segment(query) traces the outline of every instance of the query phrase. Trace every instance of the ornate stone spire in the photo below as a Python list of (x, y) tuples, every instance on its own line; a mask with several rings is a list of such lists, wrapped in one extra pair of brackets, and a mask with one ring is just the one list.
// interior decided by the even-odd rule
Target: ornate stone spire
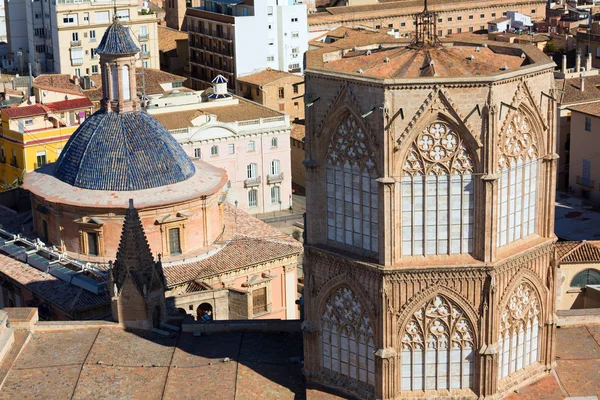
[(115, 261), (111, 271), (115, 294), (119, 295), (129, 276), (129, 278), (144, 297), (148, 292), (164, 288), (164, 277), (162, 267), (160, 260), (155, 263), (137, 211), (133, 205), (133, 199), (129, 199), (129, 207), (126, 212), (119, 247)]

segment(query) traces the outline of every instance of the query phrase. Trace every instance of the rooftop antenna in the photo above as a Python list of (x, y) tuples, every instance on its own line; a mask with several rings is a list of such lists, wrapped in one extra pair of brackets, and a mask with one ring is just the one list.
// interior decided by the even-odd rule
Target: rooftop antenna
[(437, 23), (436, 14), (433, 12), (428, 10), (427, 4), (427, 0), (424, 0), (424, 8), (422, 12), (414, 15), (415, 25), (415, 36), (411, 42), (411, 46), (419, 48), (428, 47), (437, 47), (440, 43), (440, 42), (437, 36)]

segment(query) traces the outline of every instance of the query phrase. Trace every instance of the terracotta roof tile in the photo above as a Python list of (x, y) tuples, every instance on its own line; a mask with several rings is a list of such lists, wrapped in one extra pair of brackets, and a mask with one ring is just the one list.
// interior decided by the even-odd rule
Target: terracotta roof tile
[(97, 295), (81, 288), (70, 284), (20, 261), (14, 259), (4, 254), (0, 254), (0, 273), (4, 274), (20, 284), (26, 287), (41, 298), (47, 300), (68, 312), (87, 309), (93, 307), (106, 305), (109, 301), (109, 293), (105, 292)]
[(292, 128), (290, 136), (294, 139), (300, 141), (304, 140), (305, 134), (305, 125), (304, 120), (299, 120), (301, 121), (296, 121), (292, 123)]
[(34, 105), (18, 107), (2, 109), (1, 113), (5, 115), (9, 118), (21, 118), (26, 117), (47, 114), (47, 109), (42, 105), (38, 104), (34, 104)]
[(235, 105), (219, 106), (206, 108), (202, 108), (202, 111), (208, 114), (215, 114), (220, 122), (230, 122), (252, 120), (262, 118), (266, 118), (283, 116), (284, 114), (270, 109), (259, 104), (239, 97), (239, 103)]
[[(583, 241), (559, 257), (559, 262), (566, 264), (595, 263), (600, 261), (600, 241)], [(561, 252), (569, 245), (563, 245)], [(573, 244), (578, 242), (569, 242)], [(558, 254), (558, 247), (557, 252)]]
[(91, 107), (93, 106), (92, 102), (86, 97), (81, 97), (83, 98), (71, 99), (57, 102), (47, 103), (46, 106), (50, 111), (54, 112), (58, 112), (82, 108)]
[(163, 52), (167, 52), (176, 49), (176, 40), (188, 39), (188, 35), (187, 32), (184, 32), (174, 29), (159, 25), (158, 26), (158, 42), (159, 50)]
[(597, 117), (600, 117), (600, 99), (599, 97), (598, 101), (591, 103), (578, 105), (569, 107), (570, 110)]
[(33, 86), (38, 88), (64, 92), (66, 93), (81, 94), (82, 92), (80, 85), (72, 80), (72, 76), (65, 74), (42, 74), (35, 78), (33, 82)]
[(168, 130), (181, 129), (193, 126), (192, 121), (196, 118), (204, 114), (204, 112), (199, 110), (185, 110), (176, 112), (153, 114), (152, 116), (157, 120)]
[(559, 260), (576, 247), (580, 244), (580, 242), (574, 241), (562, 241), (564, 242), (559, 242), (555, 243), (554, 247), (555, 247), (557, 258)]
[(581, 81), (580, 77), (564, 79), (555, 79), (556, 88), (560, 90), (558, 99), (560, 104), (570, 104), (575, 103), (600, 101), (600, 75), (585, 76), (585, 84), (584, 91), (581, 90)]
[(287, 77), (296, 77), (298, 82), (302, 82), (304, 77), (295, 75), (282, 71), (270, 69), (267, 69), (262, 71), (244, 76), (238, 77), (238, 81), (247, 83), (259, 86), (263, 86), (265, 85)]

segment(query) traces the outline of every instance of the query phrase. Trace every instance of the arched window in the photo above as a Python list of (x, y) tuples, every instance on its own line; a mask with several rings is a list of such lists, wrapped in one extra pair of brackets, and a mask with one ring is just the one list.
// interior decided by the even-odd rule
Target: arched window
[(356, 119), (351, 114), (338, 126), (328, 148), (326, 172), (328, 229), (328, 236), (329, 240), (374, 252), (378, 252), (378, 200), (375, 164), (372, 159), (373, 151), (368, 148), (365, 135)]
[(375, 349), (373, 332), (368, 314), (362, 310), (362, 305), (360, 301), (350, 289), (345, 287), (337, 290), (331, 295), (326, 304), (324, 313), (321, 318), (322, 330), (322, 364), (324, 368), (348, 377), (371, 385), (375, 383), (375, 374), (374, 357)]
[(600, 285), (600, 271), (593, 269), (586, 269), (576, 274), (572, 280), (571, 279), (570, 287), (577, 288), (582, 288), (588, 285)]
[(255, 151), (255, 141), (249, 141), (247, 144), (247, 151)]
[(269, 174), (272, 176), (278, 176), (280, 173), (280, 161), (278, 160), (272, 160), (270, 163), (270, 164)]
[(258, 192), (256, 189), (252, 189), (248, 191), (248, 203), (249, 207), (254, 207), (258, 206)]
[(471, 388), (473, 384), (474, 367), (473, 369), (475, 343), (472, 327), (460, 308), (442, 296), (436, 296), (413, 314), (402, 335), (401, 370), (401, 390), (431, 390)]
[(280, 195), (281, 190), (279, 186), (272, 186), (271, 189), (271, 202), (272, 204), (276, 204), (280, 203), (281, 199), (281, 193)]
[(522, 282), (512, 294), (501, 316), (498, 347), (499, 351), (499, 378), (502, 379), (527, 366), (538, 361), (539, 316), (539, 304), (533, 288), (528, 283)]
[(110, 66), (111, 72), (112, 96), (111, 100), (116, 101), (119, 99), (119, 95), (118, 76), (118, 72), (116, 64), (114, 64)]
[(501, 156), (499, 160), (498, 171), (501, 176), (499, 182), (499, 208), (498, 212), (497, 245), (502, 246), (535, 233), (537, 173), (537, 154), (533, 136), (530, 132), (529, 119), (516, 112), (500, 140), (500, 150)]
[(218, 145), (213, 145), (211, 148), (211, 156), (218, 156), (219, 152), (219, 148)]
[(271, 143), (270, 147), (273, 148), (279, 147), (278, 146), (278, 139), (276, 138), (271, 138)]
[(123, 93), (123, 100), (127, 101), (132, 99), (131, 98), (130, 77), (129, 72), (130, 74), (129, 68), (126, 64), (122, 69), (122, 73)]
[(413, 143), (403, 167), (404, 175), (402, 179), (402, 255), (424, 255), (468, 253), (472, 251), (473, 231), (473, 210), (474, 184), (472, 174), (472, 161), (459, 136), (448, 124), (436, 122), (427, 127), (416, 139)]
[(247, 165), (247, 179), (256, 179), (257, 175), (257, 165), (256, 163), (252, 163)]

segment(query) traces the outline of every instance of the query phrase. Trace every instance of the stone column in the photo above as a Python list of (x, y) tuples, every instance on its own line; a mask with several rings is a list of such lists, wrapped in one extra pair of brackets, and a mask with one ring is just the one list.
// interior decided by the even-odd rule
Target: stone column
[(394, 399), (397, 390), (396, 367), (398, 360), (396, 351), (391, 347), (379, 349), (375, 354), (375, 394), (377, 399), (387, 400), (388, 399)]
[(395, 199), (396, 195), (396, 182), (393, 178), (387, 177), (377, 178), (378, 186), (378, 215), (379, 219), (378, 228), (379, 260), (379, 264), (386, 266), (390, 266), (395, 261), (394, 252), (396, 248), (396, 240), (397, 216), (396, 218), (397, 208)]
[(496, 278), (494, 272), (490, 272), (484, 285), (484, 293), (487, 293), (484, 300), (481, 322), (479, 354), (479, 374), (477, 376), (479, 380), (478, 386), (480, 398), (493, 395), (498, 391), (498, 355), (501, 350), (497, 347), (498, 337), (499, 321), (498, 302), (496, 286)]

